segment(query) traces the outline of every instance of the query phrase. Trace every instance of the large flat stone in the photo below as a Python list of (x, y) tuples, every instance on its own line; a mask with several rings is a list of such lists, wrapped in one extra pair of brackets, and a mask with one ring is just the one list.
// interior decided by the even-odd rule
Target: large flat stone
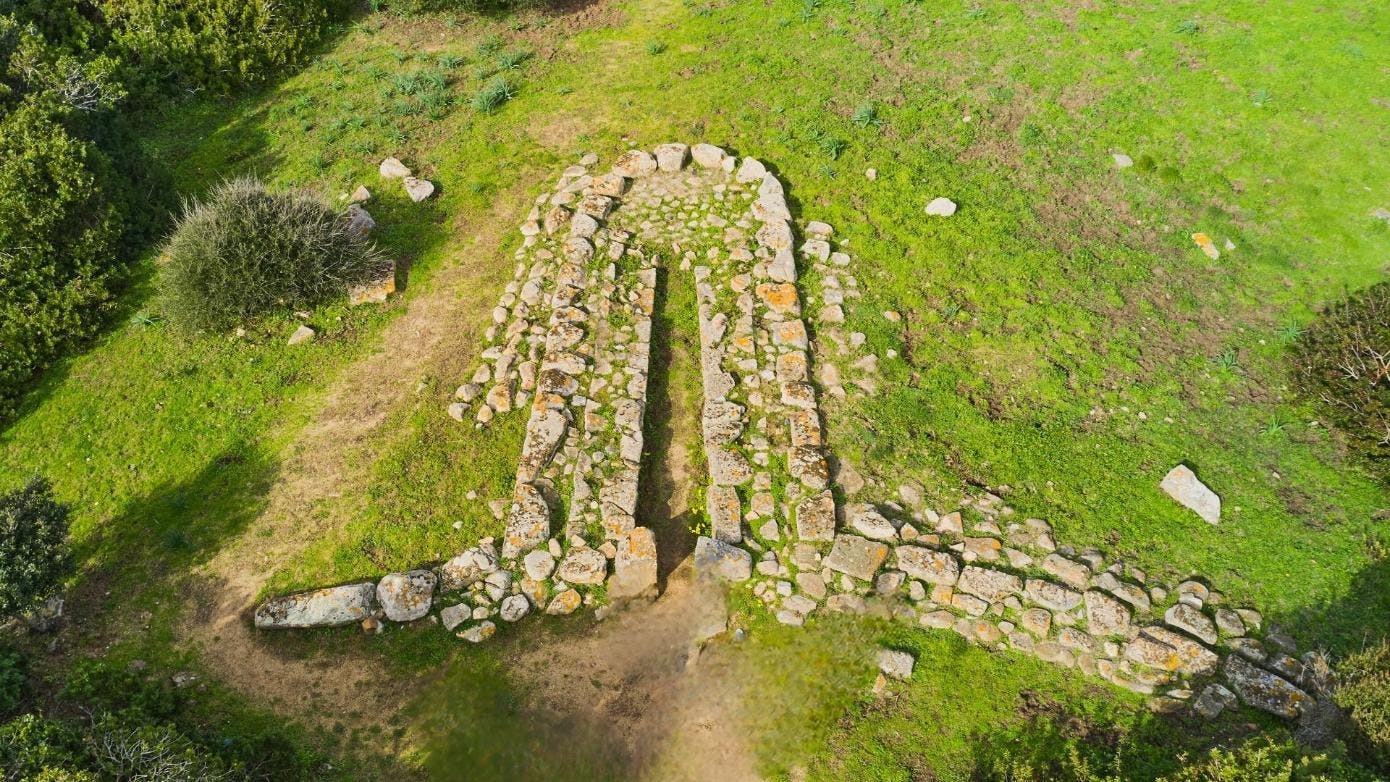
[(896, 567), (910, 576), (933, 584), (954, 585), (959, 578), (960, 570), (959, 562), (951, 554), (918, 546), (902, 545), (895, 548)]
[(834, 539), (835, 517), (835, 507), (833, 495), (827, 490), (802, 500), (796, 507), (796, 526), (798, 539), (810, 541), (830, 541)]
[(1009, 596), (1022, 591), (1023, 583), (1019, 577), (1005, 572), (971, 566), (965, 566), (956, 585), (956, 590), (980, 597), (991, 602), (1000, 602)]
[(1160, 483), (1160, 488), (1176, 501), (1196, 513), (1205, 521), (1214, 525), (1219, 523), (1221, 504), (1220, 497), (1197, 478), (1194, 472), (1189, 467), (1180, 464), (1172, 469)]
[(515, 505), (509, 516), (503, 542), (502, 555), (503, 559), (511, 560), (547, 541), (550, 534), (550, 508), (541, 493), (534, 485), (523, 483), (516, 487), (514, 498)]
[(1104, 592), (1097, 590), (1090, 590), (1084, 594), (1088, 630), (1093, 634), (1099, 636), (1125, 635), (1129, 631), (1131, 615), (1129, 608), (1115, 598)]
[(1257, 667), (1239, 655), (1232, 654), (1227, 657), (1223, 667), (1223, 675), (1242, 702), (1249, 706), (1288, 718), (1296, 717), (1311, 700), (1307, 693), (1273, 673)]
[(739, 582), (744, 581), (751, 577), (753, 565), (752, 555), (744, 549), (701, 535), (697, 540), (693, 563), (696, 571), (701, 577), (715, 577), (730, 581)]
[(871, 580), (888, 555), (890, 549), (886, 544), (852, 535), (841, 534), (836, 536), (831, 553), (826, 557), (825, 565), (834, 570), (862, 580)]
[(1025, 588), (1026, 598), (1046, 608), (1056, 611), (1069, 611), (1082, 603), (1083, 596), (1081, 592), (1053, 582), (1042, 579), (1028, 579)]
[(1188, 637), (1165, 628), (1153, 626), (1144, 628), (1137, 637), (1126, 645), (1124, 653), (1129, 660), (1155, 669), (1189, 675), (1209, 675), (1217, 670), (1219, 659), (1214, 652)]
[(1214, 621), (1205, 615), (1198, 609), (1185, 603), (1179, 603), (1170, 607), (1165, 613), (1164, 617), (1165, 623), (1172, 627), (1182, 630), (1208, 644), (1215, 644), (1218, 639), (1218, 635)]
[(326, 588), (270, 599), (256, 609), (254, 617), (255, 626), (263, 629), (329, 627), (356, 623), (372, 615), (377, 609), (376, 584), (370, 582)]
[(607, 573), (607, 560), (601, 552), (590, 548), (584, 548), (570, 552), (560, 563), (555, 573), (556, 578), (572, 584), (599, 584), (605, 580)]
[(627, 535), (617, 541), (617, 551), (614, 561), (614, 574), (610, 577), (608, 592), (610, 599), (617, 601), (628, 600), (655, 592), (658, 572), (657, 550), (653, 531), (646, 527), (636, 527)]
[(722, 542), (736, 544), (742, 542), (742, 504), (737, 492), (733, 487), (715, 485), (708, 488), (706, 495), (706, 510), (711, 524), (712, 536)]

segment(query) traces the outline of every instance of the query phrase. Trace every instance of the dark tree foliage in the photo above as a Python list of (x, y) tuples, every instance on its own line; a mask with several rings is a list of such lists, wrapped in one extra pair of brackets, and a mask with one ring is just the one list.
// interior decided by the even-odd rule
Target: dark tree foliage
[(0, 497), (0, 615), (8, 615), (31, 609), (58, 591), (63, 581), (72, 571), (72, 561), (66, 540), (69, 526), (69, 508), (55, 501), (49, 482), (36, 476), (24, 486)]

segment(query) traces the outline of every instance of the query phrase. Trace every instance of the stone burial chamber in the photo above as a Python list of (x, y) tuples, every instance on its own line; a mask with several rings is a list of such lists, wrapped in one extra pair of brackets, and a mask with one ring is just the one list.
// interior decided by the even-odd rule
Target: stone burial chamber
[(949, 629), (986, 648), (1029, 654), (1153, 697), (1156, 705), (1213, 717), (1236, 701), (1286, 717), (1298, 717), (1317, 692), (1292, 642), (1249, 607), (1230, 607), (1206, 580), (1194, 577), (1169, 590), (1131, 566), (1059, 544), (1049, 523), (1018, 518), (999, 496), (974, 497), (962, 511), (943, 513), (886, 500), (845, 502), (850, 492), (828, 451), (821, 396), (836, 400), (877, 389), (878, 359), (859, 332), (844, 333), (860, 294), (848, 253), (832, 245), (833, 229), (823, 222), (795, 226), (782, 182), (756, 158), (734, 156), (717, 146), (672, 144), (623, 152), (605, 173), (572, 165), (536, 200), (521, 225), (513, 277), (493, 310), (478, 363), (445, 410), (459, 424), (486, 428), (502, 415), (527, 418), (511, 496), (493, 505), (504, 525), (500, 539), (485, 538), (447, 561), (365, 582), (272, 598), (256, 609), (254, 622), (264, 629), (432, 620), (474, 643), (532, 614), (564, 615), (657, 595), (657, 537), (637, 518), (658, 273), (691, 275), (697, 299), (708, 534), (698, 537), (693, 557), (697, 574), (751, 591), (781, 623), (799, 625), (824, 612), (877, 613), (930, 628)]

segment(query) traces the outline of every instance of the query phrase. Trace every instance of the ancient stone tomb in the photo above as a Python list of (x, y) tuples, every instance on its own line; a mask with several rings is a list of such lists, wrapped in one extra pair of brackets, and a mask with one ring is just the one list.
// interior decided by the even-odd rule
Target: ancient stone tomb
[(415, 621), (432, 615), (466, 641), (480, 641), (531, 613), (570, 614), (584, 605), (607, 605), (656, 594), (658, 540), (637, 516), (658, 271), (692, 275), (698, 304), (708, 535), (699, 537), (694, 557), (698, 573), (748, 587), (782, 623), (800, 625), (816, 613), (874, 611), (932, 628), (947, 628), (990, 648), (1028, 653), (1210, 717), (1236, 701), (1293, 718), (1312, 697), (1291, 641), (1278, 632), (1261, 633), (1262, 617), (1253, 610), (1228, 608), (1204, 581), (1192, 579), (1172, 589), (1146, 582), (1142, 571), (1058, 544), (1046, 521), (1017, 518), (998, 497), (978, 498), (963, 515), (862, 497), (841, 503), (863, 487), (833, 484), (820, 399), (873, 390), (878, 359), (860, 333), (844, 334), (847, 311), (860, 296), (848, 254), (831, 246), (832, 227), (815, 221), (796, 229), (780, 180), (755, 158), (737, 158), (709, 144), (664, 144), (651, 151), (630, 149), (604, 174), (573, 165), (535, 203), (522, 225), (514, 277), (494, 310), (479, 363), (446, 412), (459, 423), (485, 427), (504, 414), (528, 416), (511, 498), (497, 508), (506, 526), (501, 540), (486, 539), (442, 564), (353, 584), (271, 599), (255, 611), (257, 627), (276, 628)]

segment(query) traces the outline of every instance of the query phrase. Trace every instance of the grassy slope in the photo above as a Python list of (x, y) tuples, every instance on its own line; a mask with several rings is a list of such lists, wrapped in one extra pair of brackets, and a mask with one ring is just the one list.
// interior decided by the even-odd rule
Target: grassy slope
[[(1230, 595), (1305, 621), (1294, 629), (1347, 647), (1376, 616), (1384, 617), (1384, 567), (1369, 562), (1365, 541), (1384, 497), (1285, 394), (1281, 340), (1321, 302), (1379, 277), (1390, 234), (1367, 213), (1390, 202), (1385, 169), (1376, 63), (1385, 58), (1386, 12), (1369, 2), (1317, 9), (1307, 4), (1208, 3), (1045, 10), (1006, 4), (839, 3), (707, 6), (633, 3), (622, 26), (562, 37), (557, 25), (513, 30), (506, 22), (405, 24), (373, 18), (346, 31), (316, 64), (268, 93), (235, 105), (192, 106), (151, 131), (151, 149), (174, 165), (180, 191), (197, 193), (216, 177), (252, 170), (283, 186), (309, 186), (331, 197), (373, 177), (375, 160), (394, 151), (443, 185), (439, 201), (419, 208), (390, 193), (374, 206), (389, 250), (418, 260), (411, 284), (425, 290), (433, 270), (454, 261), (477, 220), (518, 221), (540, 183), (582, 148), (612, 155), (622, 140), (708, 139), (777, 164), (804, 216), (829, 220), (849, 242), (869, 294), (855, 324), (880, 350), (896, 346), (908, 360), (888, 363), (886, 392), (837, 416), (834, 442), (849, 455), (902, 466), (949, 506), (966, 480), (1013, 486), (1018, 508), (1056, 521), (1065, 540), (1116, 550), (1164, 578), (1206, 572)], [(76, 535), (89, 564), (139, 562), (116, 576), (134, 584), (148, 572), (178, 574), (252, 519), (284, 447), (315, 410), (336, 372), (364, 350), (398, 304), (378, 313), (316, 312), (327, 337), (303, 352), (281, 346), (288, 322), (273, 323), (244, 342), (212, 337), (181, 344), (161, 327), (123, 326), (39, 390), (26, 415), (0, 435), (0, 479), (44, 470), (79, 508)], [(479, 436), (438, 414), (457, 377), (439, 377), (392, 415), (401, 437), (372, 468), (373, 482), (330, 506), (341, 530), (284, 568), (274, 589), (358, 577), (440, 556), (460, 538), (496, 529), (479, 501), (505, 493), (517, 425)], [(847, 768), (863, 762), (891, 777), (892, 758), (869, 758), (898, 718), (941, 708), (933, 680), (916, 684), (906, 712), (868, 711), (836, 748)], [(445, 72), (455, 104), (465, 104), (503, 52), (528, 47), (544, 54), (521, 68), (517, 98), (492, 116), (444, 103), (428, 75)], [(1192, 463), (1228, 503), (1222, 527), (1201, 525), (1156, 492), (1157, 479), (1177, 460)], [(479, 283), (500, 290), (512, 246), (471, 248), (494, 260)], [(1186, 238), (1199, 229), (1238, 247), (1212, 264)], [(920, 209), (934, 195), (949, 195), (963, 207), (951, 221), (927, 221)], [(964, 651), (966, 683), (999, 678), (991, 658)], [(1002, 716), (988, 709), (960, 714), (950, 727), (964, 737)], [(1022, 673), (998, 694), (1046, 686), (1052, 673)], [(907, 343), (874, 313), (887, 308), (907, 314)], [(943, 751), (932, 764), (940, 771), (970, 768), (971, 758)], [(870, 102), (885, 125), (858, 128), (850, 116)], [(827, 696), (819, 721), (836, 719), (854, 699)], [(1122, 149), (1142, 165), (1116, 173), (1108, 155)]]

